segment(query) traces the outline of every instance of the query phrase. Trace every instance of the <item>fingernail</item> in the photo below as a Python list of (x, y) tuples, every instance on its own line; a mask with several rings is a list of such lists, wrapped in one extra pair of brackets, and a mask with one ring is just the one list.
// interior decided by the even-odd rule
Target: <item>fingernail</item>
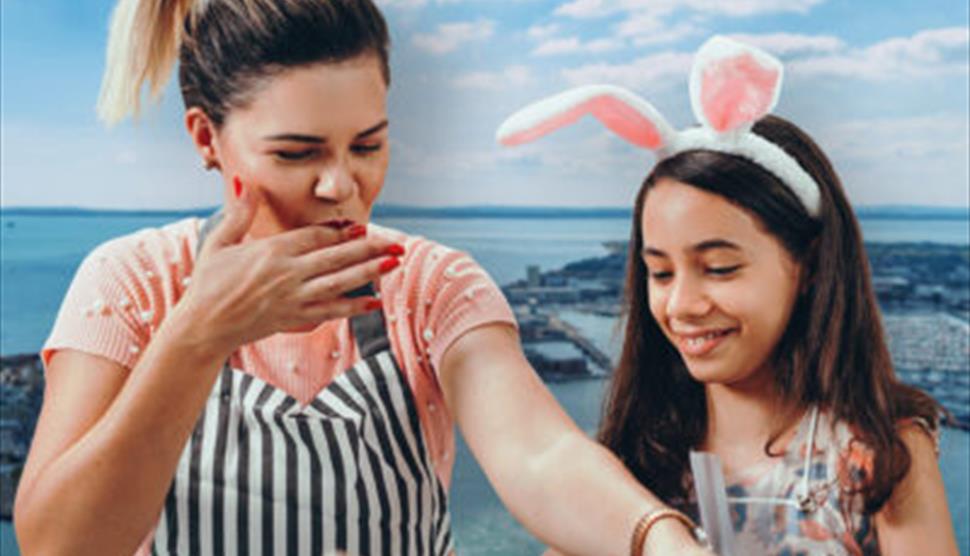
[(241, 197), (243, 186), (241, 181), (238, 176), (234, 176), (233, 181), (234, 194), (237, 199)]
[(368, 301), (365, 306), (365, 310), (370, 311), (374, 311), (382, 308), (383, 306), (381, 300), (373, 299), (375, 300)]
[(346, 235), (349, 239), (353, 239), (362, 237), (366, 235), (367, 230), (366, 226), (359, 224), (355, 224), (346, 230)]
[(385, 253), (387, 255), (398, 257), (404, 255), (405, 251), (404, 247), (399, 244), (393, 244), (386, 248)]
[(394, 257), (390, 257), (381, 262), (379, 269), (380, 273), (385, 273), (390, 271), (399, 266), (400, 262), (398, 258)]

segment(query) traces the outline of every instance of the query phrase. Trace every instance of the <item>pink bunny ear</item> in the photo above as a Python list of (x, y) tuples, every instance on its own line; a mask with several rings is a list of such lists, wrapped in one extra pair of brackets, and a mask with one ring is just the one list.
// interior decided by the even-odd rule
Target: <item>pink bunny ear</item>
[(496, 136), (498, 142), (506, 146), (512, 146), (529, 142), (576, 121), (586, 114), (591, 114), (602, 122), (607, 128), (634, 145), (649, 149), (659, 149), (668, 144), (673, 134), (673, 129), (652, 105), (628, 90), (613, 85), (593, 85), (576, 88), (536, 102), (520, 110), (505, 120), (498, 129)]
[(721, 36), (715, 36), (708, 40), (696, 54), (690, 80), (690, 94), (693, 111), (701, 123), (721, 133), (748, 129), (757, 120), (770, 112), (776, 105), (782, 84), (783, 68), (780, 61), (761, 50)]

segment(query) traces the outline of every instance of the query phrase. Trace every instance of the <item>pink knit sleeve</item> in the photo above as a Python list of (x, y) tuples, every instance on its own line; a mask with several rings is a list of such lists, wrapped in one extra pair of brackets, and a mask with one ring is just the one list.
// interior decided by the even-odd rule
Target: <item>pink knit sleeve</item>
[(426, 322), (419, 324), (424, 341), (428, 339), (427, 330), (435, 330), (428, 345), (429, 358), (434, 369), (438, 369), (444, 353), (456, 339), (473, 328), (487, 324), (506, 324), (517, 328), (516, 319), (504, 295), (484, 269), (466, 253), (454, 252), (443, 258), (443, 263), (437, 267), (438, 275), (424, 285), (430, 290), (437, 285), (437, 295)]
[(192, 263), (190, 234), (191, 224), (184, 221), (158, 229), (151, 229), (108, 241), (95, 249), (82, 261), (66, 294), (50, 334), (40, 353), (45, 367), (55, 352), (62, 349), (71, 349), (108, 358), (129, 369), (133, 368), (150, 339), (153, 331), (162, 321), (184, 289)]
[(456, 339), (473, 328), (487, 324), (504, 324), (517, 327), (514, 315), (501, 291), (484, 269), (467, 254), (422, 238), (412, 238), (407, 243), (407, 253), (402, 272), (396, 277), (401, 282), (398, 290), (402, 295), (399, 302), (406, 304), (406, 310), (395, 312), (407, 317), (408, 338), (412, 350), (429, 361), (436, 371), (445, 352)]

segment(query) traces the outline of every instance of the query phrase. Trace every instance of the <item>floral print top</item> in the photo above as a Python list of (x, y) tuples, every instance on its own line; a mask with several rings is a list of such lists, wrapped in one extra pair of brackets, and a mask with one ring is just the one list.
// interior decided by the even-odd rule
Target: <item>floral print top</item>
[[(876, 555), (880, 554), (873, 515), (865, 514), (861, 497), (849, 492), (868, 478), (872, 471), (873, 451), (856, 438), (847, 424), (833, 421), (825, 411), (807, 411), (782, 456), (737, 476), (726, 478), (729, 507), (736, 535), (737, 555), (805, 556), (828, 555)], [(935, 429), (918, 423), (935, 437)], [(697, 507), (692, 493), (690, 510)], [(815, 413), (818, 421), (813, 428), (812, 421)], [(803, 481), (808, 469), (808, 481)]]

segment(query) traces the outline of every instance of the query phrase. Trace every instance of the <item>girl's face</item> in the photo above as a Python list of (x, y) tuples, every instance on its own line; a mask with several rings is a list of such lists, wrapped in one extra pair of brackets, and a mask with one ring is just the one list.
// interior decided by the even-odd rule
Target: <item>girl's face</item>
[(642, 256), (647, 268), (650, 311), (665, 335), (680, 353), (691, 375), (698, 381), (742, 387), (747, 384), (760, 385), (771, 373), (768, 363), (786, 327), (799, 291), (800, 267), (777, 240), (763, 229), (755, 217), (718, 195), (670, 179), (661, 179), (647, 194), (641, 219), (644, 246)]
[(376, 56), (363, 55), (340, 63), (322, 63), (290, 69), (270, 78), (255, 90), (253, 97), (245, 106), (231, 110), (214, 141), (227, 192), (231, 194), (233, 177), (238, 176), (245, 187), (258, 188), (265, 201), (257, 213), (249, 235), (261, 237), (308, 225), (347, 220), (363, 223), (368, 221), (373, 204), (382, 188), (389, 160), (386, 106), (387, 88)]

